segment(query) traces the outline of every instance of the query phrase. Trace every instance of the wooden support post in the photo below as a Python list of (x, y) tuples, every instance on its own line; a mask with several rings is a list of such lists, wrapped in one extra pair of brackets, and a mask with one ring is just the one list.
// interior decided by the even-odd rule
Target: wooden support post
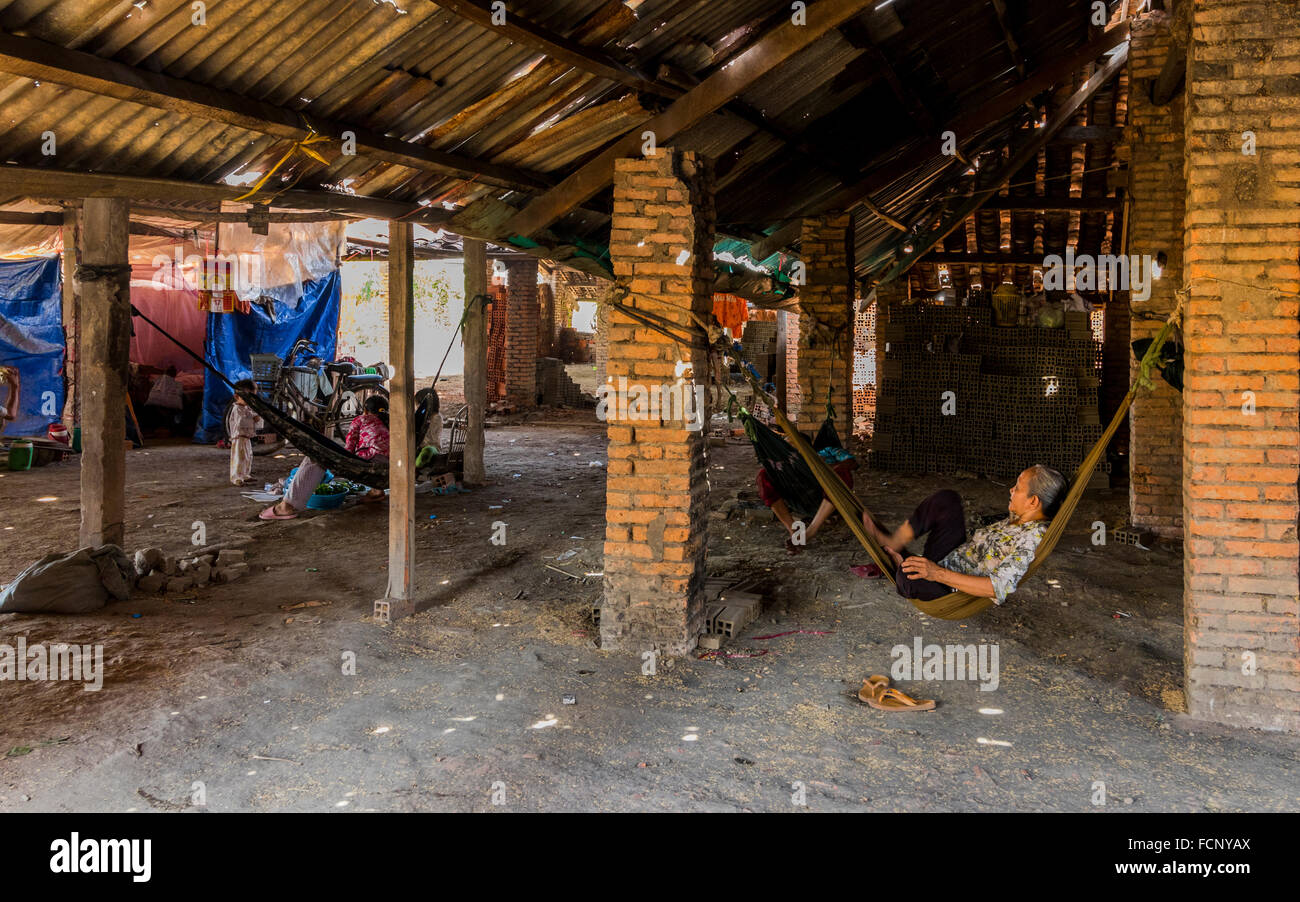
[(389, 221), (388, 292), (390, 348), (389, 361), (393, 371), (389, 386), (389, 420), (390, 442), (389, 465), (389, 546), (388, 581), (385, 599), (376, 603), (376, 619), (386, 621), (414, 613), (413, 583), (415, 483), (414, 384), (413, 355), (414, 318), (413, 280), (414, 276), (413, 226), (409, 222)]
[(465, 279), (465, 302), (468, 308), (464, 326), (464, 388), (468, 412), (468, 427), (464, 455), (464, 483), (471, 485), (482, 485), (486, 479), (484, 461), (484, 426), (487, 396), (487, 333), (482, 298), (487, 292), (486, 242), (466, 236), (463, 240)]
[(80, 546), (124, 543), (126, 407), (130, 330), (128, 243), (129, 201), (124, 198), (91, 197), (84, 200), (80, 240), (78, 281), (82, 300), (82, 322), (80, 376), (83, 432), (80, 486), (81, 513)]
[(65, 336), (65, 358), (66, 394), (62, 420), (70, 433), (80, 421), (79, 391), (80, 306), (75, 275), (75, 267), (78, 243), (77, 235), (78, 213), (75, 208), (67, 208), (63, 214), (62, 231), (62, 318)]

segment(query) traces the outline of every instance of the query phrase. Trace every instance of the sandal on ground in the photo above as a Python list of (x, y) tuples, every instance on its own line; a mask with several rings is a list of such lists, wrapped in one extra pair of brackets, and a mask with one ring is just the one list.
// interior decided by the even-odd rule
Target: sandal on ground
[(275, 511), (275, 506), (273, 505), (259, 513), (259, 519), (264, 520), (289, 520), (297, 518), (297, 513), (287, 514), (280, 514)]
[(863, 702), (867, 702), (869, 698), (875, 697), (879, 692), (888, 687), (889, 677), (881, 675), (872, 675), (865, 679), (861, 688), (858, 694), (858, 698)]
[(885, 711), (930, 711), (935, 709), (936, 703), (932, 700), (922, 700), (914, 699), (897, 689), (879, 684), (864, 684), (864, 690), (873, 689), (865, 698), (860, 691), (859, 698), (874, 709)]

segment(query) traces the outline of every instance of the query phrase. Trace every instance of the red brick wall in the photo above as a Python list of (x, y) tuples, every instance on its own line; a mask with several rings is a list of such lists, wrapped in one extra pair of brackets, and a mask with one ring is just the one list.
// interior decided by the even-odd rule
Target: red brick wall
[(784, 412), (792, 423), (798, 423), (802, 405), (802, 395), (798, 380), (799, 338), (799, 316), (791, 311), (783, 311), (779, 314), (785, 318), (786, 340), (785, 375), (786, 398)]
[(851, 396), (853, 348), (852, 217), (846, 212), (804, 219), (801, 237), (800, 257), (805, 267), (806, 283), (799, 288), (799, 333), (796, 365), (801, 401), (797, 422), (798, 428), (815, 433), (825, 418), (829, 387), (838, 429), (842, 435), (851, 435), (853, 422)]
[(536, 402), (536, 367), (538, 345), (539, 307), (537, 289), (537, 259), (532, 257), (510, 259), (506, 262), (508, 295), (505, 337), (505, 372), (507, 399), (521, 406), (534, 406)]
[[(684, 654), (694, 648), (703, 624), (703, 588), (708, 492), (704, 431), (690, 431), (684, 419), (617, 421), (610, 414), (606, 502), (605, 580), (600, 625), (602, 647)], [(611, 254), (616, 278), (632, 292), (626, 303), (668, 319), (686, 330), (692, 326), (691, 314), (707, 322), (712, 306), (714, 219), (710, 178), (695, 153), (660, 147), (654, 157), (618, 160), (615, 169)], [(607, 375), (649, 387), (676, 381), (680, 350), (672, 340), (616, 310), (609, 310)], [(707, 351), (683, 349), (702, 383), (706, 385)]]
[[(1152, 283), (1151, 297), (1145, 302), (1130, 298), (1132, 314), (1130, 341), (1154, 335), (1175, 304), (1175, 290), (1183, 284), (1182, 241), (1186, 186), (1183, 172), (1184, 130), (1182, 98), (1177, 98), (1167, 106), (1156, 106), (1150, 99), (1150, 84), (1160, 72), (1173, 44), (1169, 16), (1160, 10), (1133, 18), (1130, 58), (1129, 124), (1126, 132), (1132, 177), (1127, 253), (1154, 257), (1162, 250), (1168, 255), (1168, 264), (1161, 279)], [(1157, 378), (1154, 391), (1140, 393), (1130, 415), (1130, 512), (1133, 523), (1174, 538), (1182, 534), (1183, 516), (1181, 491), (1182, 435), (1181, 398), (1176, 390)], [(1135, 375), (1136, 363), (1129, 351), (1130, 378)], [(1142, 313), (1155, 314), (1159, 319), (1140, 319)]]
[[(1294, 3), (1230, 0), (1195, 3), (1187, 119), (1188, 218), (1185, 237), (1190, 291), (1186, 320), (1187, 355), (1184, 406), (1186, 675), (1189, 710), (1193, 716), (1244, 725), (1300, 731), (1300, 632), (1298, 628), (1297, 474), (1300, 461), (1300, 321), (1298, 252), (1300, 243), (1300, 20)], [(1255, 132), (1257, 154), (1242, 154), (1243, 131)], [(1254, 392), (1255, 415), (1246, 414), (1244, 392)]]

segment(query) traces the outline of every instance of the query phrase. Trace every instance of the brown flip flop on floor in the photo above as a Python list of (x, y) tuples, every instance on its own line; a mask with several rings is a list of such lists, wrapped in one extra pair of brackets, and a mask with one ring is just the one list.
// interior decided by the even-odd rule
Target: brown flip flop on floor
[(889, 677), (881, 675), (872, 675), (863, 681), (863, 685), (858, 694), (858, 699), (864, 702), (869, 702), (869, 699), (877, 697), (884, 689), (888, 687)]
[(930, 711), (935, 709), (936, 702), (932, 700), (917, 700), (894, 688), (880, 686), (875, 694), (862, 700), (873, 708), (884, 711)]

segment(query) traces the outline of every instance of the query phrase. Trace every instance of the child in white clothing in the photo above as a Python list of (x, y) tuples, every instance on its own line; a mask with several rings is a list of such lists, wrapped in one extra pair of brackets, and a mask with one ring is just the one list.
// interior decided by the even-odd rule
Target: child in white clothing
[(230, 477), (232, 485), (243, 486), (250, 482), (252, 466), (252, 439), (264, 424), (262, 419), (246, 402), (239, 394), (240, 391), (252, 392), (256, 390), (255, 384), (250, 380), (242, 380), (235, 384), (236, 394), (227, 416), (226, 427), (231, 446)]

